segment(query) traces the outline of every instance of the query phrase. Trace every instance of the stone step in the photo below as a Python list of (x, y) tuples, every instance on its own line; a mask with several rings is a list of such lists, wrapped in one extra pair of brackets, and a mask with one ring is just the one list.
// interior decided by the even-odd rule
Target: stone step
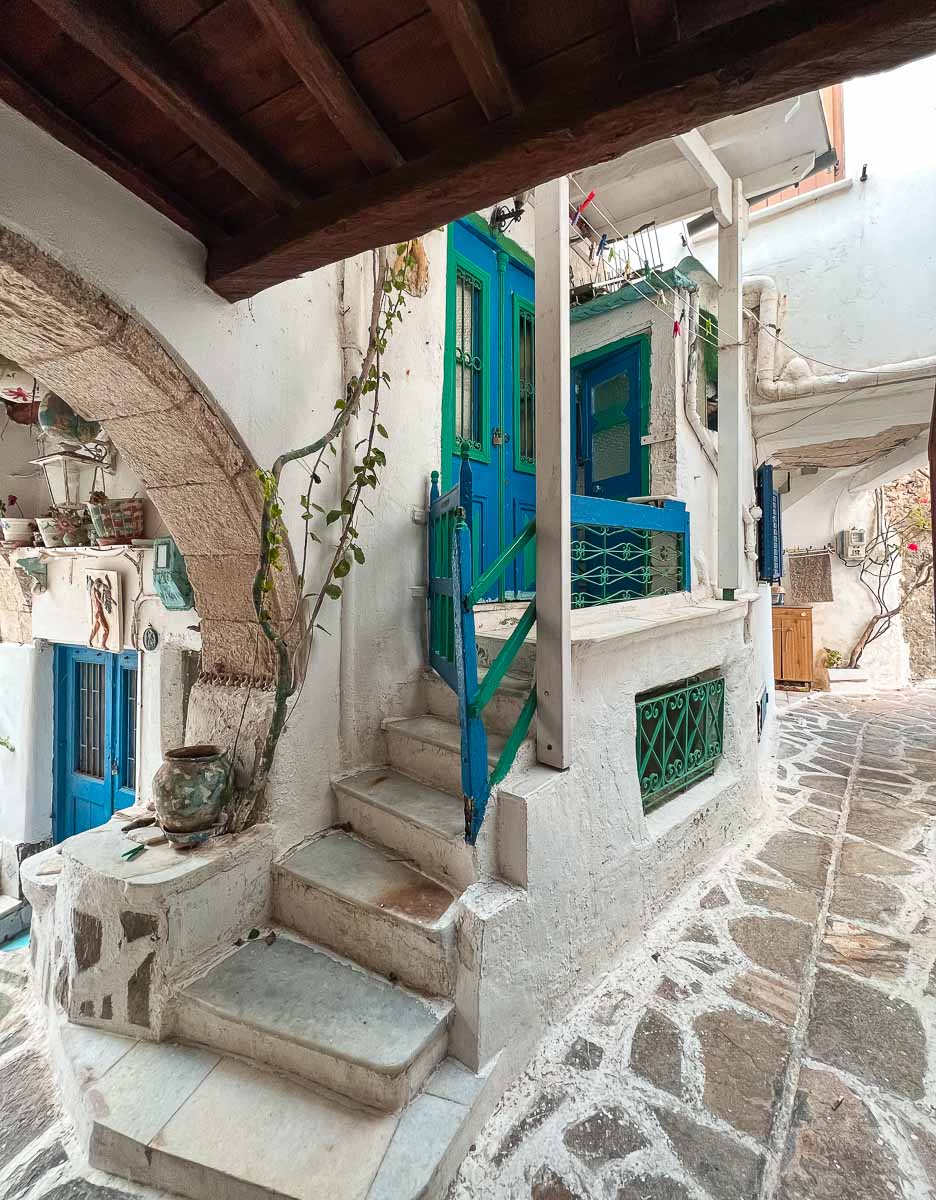
[[(477, 657), (479, 669), (485, 670), (490, 667), (497, 657), (511, 633), (515, 623), (503, 626), (503, 632), (499, 630), (495, 633), (477, 633), (476, 638)], [(510, 675), (528, 682), (535, 673), (536, 641), (526, 640), (519, 649), (516, 656), (510, 666)]]
[(177, 998), (177, 1033), (180, 1038), (275, 1067), (377, 1109), (392, 1111), (406, 1105), (445, 1055), (452, 1004), (448, 1000), (427, 1001), (321, 949), (280, 933), (270, 945), (262, 938), (244, 944), (182, 990)]
[(17, 898), (6, 895), (0, 895), (0, 945), (12, 940), (30, 927), (31, 909), (28, 903)]
[[(456, 796), (461, 796), (461, 739), (459, 726), (430, 714), (416, 717), (385, 719), (383, 727), (386, 736), (391, 764), (399, 771)], [(503, 736), (492, 732), (487, 735), (489, 767), (495, 765), (506, 740)], [(521, 766), (533, 760), (532, 743), (528, 738), (518, 752), (516, 763)]]
[(420, 868), (459, 892), (478, 879), (473, 851), (465, 844), (463, 804), (460, 799), (384, 766), (359, 772), (333, 781), (340, 821), (349, 823), (357, 833), (414, 861)]
[(455, 946), (456, 897), (444, 886), (416, 869), (394, 850), (379, 846), (338, 828), (318, 836), (291, 851), (273, 867), (273, 914), (277, 921), (383, 975), (433, 995), (450, 995), (454, 990), (456, 965)]
[[(499, 1080), (472, 1072), (448, 1058), (427, 1079), (422, 1092), (399, 1114), (363, 1109), (262, 1066), (187, 1045), (138, 1041), (87, 1028), (66, 1025), (61, 1031), (61, 1064), (66, 1094), (75, 1104), (69, 1111), (92, 1167), (157, 1190), (198, 1200), (420, 1200), (443, 1195), (477, 1129), (493, 1105)], [(118, 1190), (96, 1189), (89, 1183), (87, 1195), (118, 1195)]]
[[(488, 731), (507, 736), (513, 729), (532, 687), (532, 679), (519, 675), (508, 674), (483, 711), (484, 726)], [(453, 723), (458, 721), (458, 696), (435, 671), (426, 673), (426, 695), (430, 713)], [(479, 670), (479, 683), (484, 677), (487, 670)]]

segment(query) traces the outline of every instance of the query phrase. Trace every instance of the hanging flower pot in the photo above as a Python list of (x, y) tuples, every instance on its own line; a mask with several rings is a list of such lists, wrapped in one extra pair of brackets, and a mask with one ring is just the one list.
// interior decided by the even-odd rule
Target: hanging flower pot
[(228, 798), (231, 773), (229, 756), (214, 745), (193, 745), (167, 751), (153, 781), (155, 804), (159, 824), (169, 841), (177, 845), (194, 845), (221, 831), (223, 809)]
[(100, 493), (94, 493), (86, 506), (93, 523), (98, 542), (102, 546), (123, 545), (144, 537), (144, 501), (139, 497), (114, 499), (105, 497)]
[(43, 432), (66, 444), (79, 446), (93, 441), (101, 431), (100, 423), (82, 418), (60, 396), (48, 391), (39, 403), (38, 412), (38, 423)]

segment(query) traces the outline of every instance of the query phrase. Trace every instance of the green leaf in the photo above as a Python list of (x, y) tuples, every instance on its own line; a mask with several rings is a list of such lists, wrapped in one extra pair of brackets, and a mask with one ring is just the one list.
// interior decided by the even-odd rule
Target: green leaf
[(320, 513), (325, 513), (325, 509), (320, 505), (318, 503), (312, 502), (311, 507)]
[(326, 520), (327, 524), (331, 524), (341, 519), (343, 513), (339, 510), (331, 510), (327, 515)]
[(316, 624), (314, 629), (320, 630), (327, 635), (331, 637), (330, 631), (320, 624)]
[(378, 423), (376, 427), (378, 433), (385, 438), (390, 437), (386, 429), (382, 424)]
[(351, 562), (347, 559), (342, 559), (336, 566), (333, 573), (335, 578), (343, 578), (351, 571)]
[(335, 584), (327, 584), (324, 589), (326, 595), (332, 599), (338, 599), (342, 595), (342, 591), (341, 587)]
[(349, 500), (346, 499), (342, 501), (341, 510), (343, 514), (350, 515), (353, 513), (353, 503)]
[(363, 550), (359, 546), (355, 544), (352, 549), (354, 557), (357, 563), (364, 564), (365, 560), (365, 555)]

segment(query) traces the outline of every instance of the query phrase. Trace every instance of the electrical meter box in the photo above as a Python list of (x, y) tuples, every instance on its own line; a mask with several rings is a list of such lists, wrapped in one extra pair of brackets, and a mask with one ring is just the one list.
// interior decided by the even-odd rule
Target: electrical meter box
[(840, 559), (848, 565), (859, 565), (864, 561), (866, 552), (866, 533), (864, 529), (852, 528), (838, 532), (837, 538), (837, 552)]
[(194, 608), (194, 594), (188, 577), (184, 559), (172, 538), (156, 538), (154, 544), (155, 559), (153, 572), (155, 589), (165, 608), (171, 611), (182, 611)]

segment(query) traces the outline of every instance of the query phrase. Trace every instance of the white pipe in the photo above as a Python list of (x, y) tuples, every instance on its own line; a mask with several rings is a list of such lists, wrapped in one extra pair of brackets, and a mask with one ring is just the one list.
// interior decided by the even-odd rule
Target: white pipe
[(694, 395), (698, 364), (697, 337), (699, 314), (699, 293), (697, 289), (689, 295), (689, 321), (685, 336), (686, 346), (686, 368), (684, 372), (685, 383), (683, 400), (686, 418), (709, 462), (717, 474), (718, 468), (718, 459), (717, 452), (708, 436), (708, 431), (703, 427), (696, 407)]
[(778, 379), (777, 365), (779, 292), (776, 283), (770, 276), (752, 276), (745, 278), (743, 286), (745, 307), (759, 309), (755, 379), (755, 391), (765, 400), (775, 402), (926, 379), (936, 376), (936, 355), (894, 363), (877, 365), (860, 371), (837, 371), (816, 375), (809, 361), (799, 356), (792, 357), (783, 369), (788, 378)]

